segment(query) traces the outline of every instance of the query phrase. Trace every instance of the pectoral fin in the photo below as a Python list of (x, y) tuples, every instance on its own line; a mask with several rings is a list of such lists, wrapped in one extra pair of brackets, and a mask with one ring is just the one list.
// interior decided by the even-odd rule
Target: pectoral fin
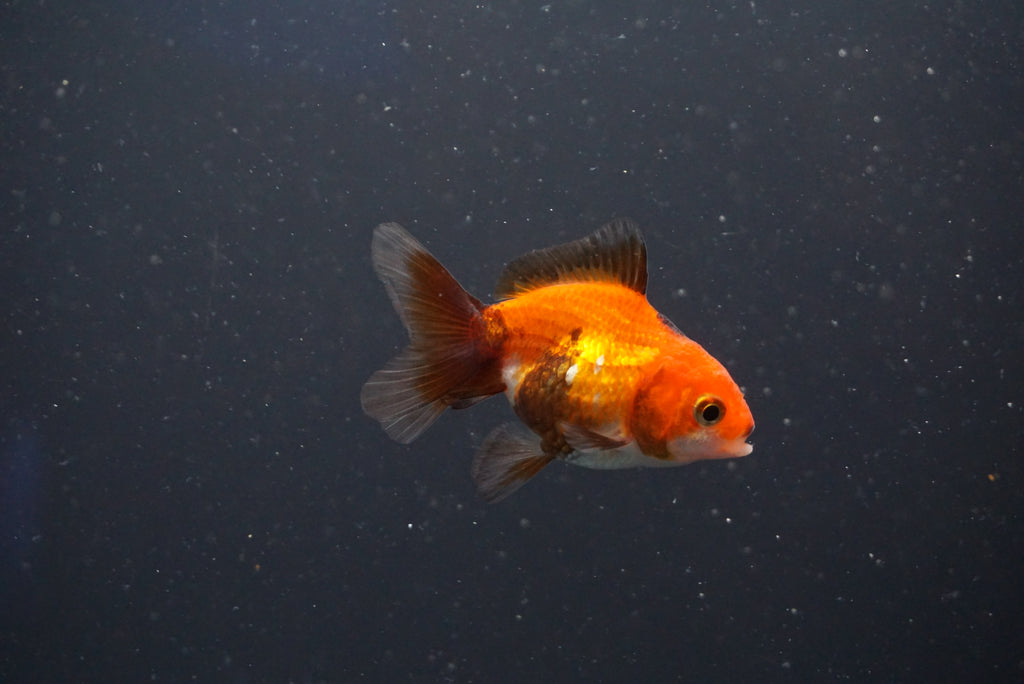
[(628, 444), (629, 440), (620, 434), (606, 434), (581, 426), (565, 423), (561, 423), (563, 436), (567, 444), (576, 451), (584, 452), (595, 451), (605, 451), (618, 448)]
[(539, 437), (509, 424), (505, 424), (495, 429), (487, 436), (474, 458), (471, 473), (480, 496), (489, 503), (496, 503), (508, 497), (553, 460), (553, 456), (546, 454), (542, 451)]

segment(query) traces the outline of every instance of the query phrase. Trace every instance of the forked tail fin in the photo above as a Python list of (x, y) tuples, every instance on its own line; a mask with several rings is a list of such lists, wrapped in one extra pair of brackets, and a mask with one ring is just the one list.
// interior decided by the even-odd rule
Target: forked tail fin
[(363, 410), (381, 423), (388, 435), (399, 442), (409, 443), (425, 431), (447, 407), (463, 408), (505, 389), (501, 374), (499, 341), (490, 339), (481, 313), (485, 305), (464, 290), (445, 268), (414, 238), (397, 223), (384, 223), (375, 228), (372, 244), (373, 264), (410, 336), (410, 345), (382, 369), (373, 374), (362, 388), (361, 399)]

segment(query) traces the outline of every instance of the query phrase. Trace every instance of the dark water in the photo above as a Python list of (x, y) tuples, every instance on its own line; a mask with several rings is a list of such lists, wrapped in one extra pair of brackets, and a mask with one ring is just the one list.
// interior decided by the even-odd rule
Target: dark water
[[(0, 175), (2, 326), (0, 333), (0, 579), (0, 679), (7, 681), (863, 681), (1012, 680), (1024, 675), (1022, 473), (1024, 130), (1024, 15), (1017, 3), (708, 3), (559, 3), (263, 3), (7, 3), (0, 12)], [(650, 243), (652, 303), (723, 361), (746, 392), (757, 422), (751, 457), (672, 470), (597, 472), (553, 465), (506, 503), (490, 508), (475, 498), (468, 462), (484, 434), (511, 414), (500, 398), (442, 420), (411, 448), (392, 443), (359, 409), (359, 385), (403, 344), (403, 331), (369, 265), (369, 233), (380, 220), (401, 221), (483, 298), (505, 262), (524, 250), (578, 237), (618, 214), (638, 219)]]

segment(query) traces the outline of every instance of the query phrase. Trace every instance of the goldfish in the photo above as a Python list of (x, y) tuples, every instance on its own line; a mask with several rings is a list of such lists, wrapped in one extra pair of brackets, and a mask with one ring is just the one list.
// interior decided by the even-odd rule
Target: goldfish
[(465, 409), (492, 395), (505, 393), (521, 424), (505, 423), (487, 434), (472, 460), (471, 473), (480, 497), (491, 503), (502, 501), (554, 460), (595, 469), (676, 466), (704, 460), (747, 456), (754, 447), (746, 441), (755, 425), (742, 392), (722, 364), (654, 309), (647, 300), (647, 251), (637, 224), (628, 219), (616, 219), (582, 239), (531, 252), (510, 262), (499, 277), (493, 304), (486, 305), (466, 291), (429, 251), (397, 223), (383, 223), (374, 230), (371, 248), (373, 265), (408, 333), (409, 346), (367, 380), (361, 391), (361, 407), (396, 441), (407, 444), (419, 437), (446, 409)]

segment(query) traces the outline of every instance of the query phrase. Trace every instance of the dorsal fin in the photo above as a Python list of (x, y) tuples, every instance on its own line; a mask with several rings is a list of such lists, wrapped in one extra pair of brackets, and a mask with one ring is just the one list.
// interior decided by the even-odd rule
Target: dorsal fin
[(559, 283), (582, 282), (616, 282), (645, 295), (647, 281), (646, 248), (636, 222), (623, 218), (611, 221), (593, 233), (581, 239), (528, 253), (510, 262), (503, 272), (496, 287), (496, 298), (501, 299), (512, 298), (527, 291)]

